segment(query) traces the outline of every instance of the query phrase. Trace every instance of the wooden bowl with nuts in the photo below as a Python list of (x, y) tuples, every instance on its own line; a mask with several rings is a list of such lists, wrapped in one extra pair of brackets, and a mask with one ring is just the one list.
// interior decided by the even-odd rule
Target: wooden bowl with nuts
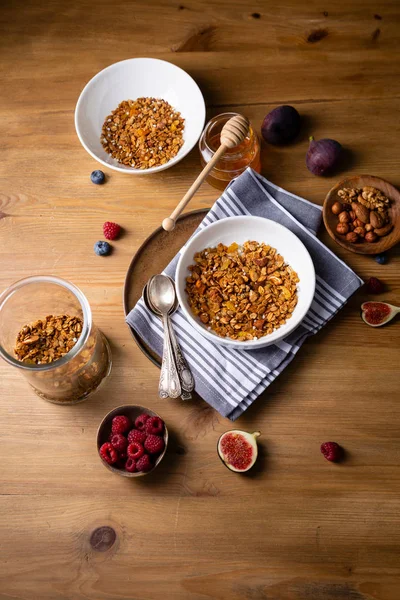
[(376, 254), (386, 251), (397, 244), (400, 240), (400, 192), (388, 182), (378, 177), (366, 175), (360, 175), (344, 179), (331, 189), (325, 199), (323, 207), (323, 217), (326, 229), (331, 237), (341, 246), (353, 252), (361, 254)]

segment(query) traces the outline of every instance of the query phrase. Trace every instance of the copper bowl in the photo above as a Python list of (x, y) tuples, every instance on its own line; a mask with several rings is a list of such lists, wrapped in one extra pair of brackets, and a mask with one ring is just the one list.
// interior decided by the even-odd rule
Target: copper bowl
[[(100, 448), (103, 443), (108, 442), (111, 431), (112, 420), (115, 416), (124, 415), (128, 417), (133, 423), (138, 416), (144, 413), (161, 418), (164, 421), (159, 415), (151, 409), (137, 405), (122, 405), (109, 412), (103, 419), (98, 427), (97, 436), (97, 446), (98, 454)], [(131, 478), (140, 477), (152, 473), (159, 464), (165, 455), (168, 443), (168, 430), (164, 422), (165, 428), (163, 437), (165, 445), (164, 449), (160, 455), (157, 458), (152, 469), (147, 472), (137, 472), (131, 473), (113, 465), (109, 464), (103, 460), (99, 453), (99, 457), (102, 463), (107, 469), (120, 476)]]

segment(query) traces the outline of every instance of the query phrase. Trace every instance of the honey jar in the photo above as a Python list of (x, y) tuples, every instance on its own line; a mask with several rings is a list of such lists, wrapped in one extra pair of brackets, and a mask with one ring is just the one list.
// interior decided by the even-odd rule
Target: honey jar
[[(206, 180), (214, 187), (221, 190), (225, 189), (229, 182), (241, 174), (249, 167), (258, 172), (261, 172), (260, 149), (260, 143), (257, 135), (250, 124), (248, 136), (237, 146), (231, 149), (228, 149), (207, 176)], [(220, 145), (220, 134), (223, 127), (228, 120), (237, 115), (237, 113), (229, 112), (220, 114), (212, 118), (207, 124), (202, 134), (199, 142), (199, 146), (201, 161), (203, 167), (209, 162)]]

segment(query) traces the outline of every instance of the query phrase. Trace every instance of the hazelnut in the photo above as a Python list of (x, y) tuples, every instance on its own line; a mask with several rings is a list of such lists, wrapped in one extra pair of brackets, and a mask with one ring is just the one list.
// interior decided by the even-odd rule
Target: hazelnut
[(347, 241), (351, 243), (356, 243), (358, 240), (359, 239), (357, 233), (354, 231), (352, 232), (347, 233), (346, 238)]
[(356, 227), (364, 227), (364, 223), (359, 219), (357, 218), (353, 221), (353, 225)]
[(344, 211), (338, 215), (339, 222), (342, 223), (347, 223), (350, 221), (350, 217), (348, 213)]
[(353, 221), (356, 219), (356, 215), (354, 211), (352, 209), (349, 213), (350, 220)]
[(354, 229), (354, 232), (361, 237), (365, 237), (366, 231), (364, 227), (359, 226)]
[(347, 223), (339, 223), (336, 228), (337, 233), (344, 235), (348, 233), (349, 232), (349, 228)]
[(365, 226), (365, 230), (366, 232), (373, 231), (374, 228), (373, 227), (371, 224), (366, 224)]
[(378, 237), (375, 232), (371, 231), (370, 231), (366, 233), (365, 237), (365, 241), (371, 243), (375, 242), (378, 238)]
[(342, 204), (340, 202), (336, 202), (332, 205), (331, 209), (332, 213), (336, 215), (337, 215), (342, 212), (343, 208)]

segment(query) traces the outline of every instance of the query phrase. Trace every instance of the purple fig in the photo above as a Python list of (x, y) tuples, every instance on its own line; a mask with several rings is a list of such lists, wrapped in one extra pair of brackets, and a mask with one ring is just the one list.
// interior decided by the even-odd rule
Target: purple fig
[(311, 135), (309, 148), (306, 157), (306, 164), (309, 171), (315, 175), (321, 176), (326, 174), (336, 166), (340, 157), (342, 148), (341, 144), (334, 140), (330, 139), (322, 139), (316, 142)]
[(301, 119), (299, 114), (294, 107), (287, 105), (282, 105), (272, 110), (264, 119), (261, 130), (262, 135), (265, 141), (274, 145), (282, 145), (290, 142), (299, 134), (301, 123)]

